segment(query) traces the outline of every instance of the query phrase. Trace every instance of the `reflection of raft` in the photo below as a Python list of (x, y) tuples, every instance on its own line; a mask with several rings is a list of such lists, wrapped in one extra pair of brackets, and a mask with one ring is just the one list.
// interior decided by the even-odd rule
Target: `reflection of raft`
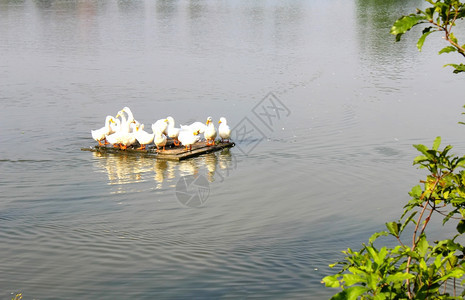
[(113, 148), (111, 145), (107, 146), (96, 146), (85, 148), (81, 148), (82, 151), (86, 151), (115, 154), (136, 155), (147, 157), (151, 157), (159, 159), (178, 161), (193, 157), (200, 156), (200, 155), (217, 151), (235, 146), (234, 142), (218, 142), (213, 146), (207, 146), (205, 142), (198, 142), (192, 145), (192, 151), (185, 150), (185, 147), (175, 147), (171, 143), (167, 144), (166, 150), (157, 150), (155, 145), (146, 148), (146, 150), (139, 150), (134, 147), (123, 150), (117, 148)]

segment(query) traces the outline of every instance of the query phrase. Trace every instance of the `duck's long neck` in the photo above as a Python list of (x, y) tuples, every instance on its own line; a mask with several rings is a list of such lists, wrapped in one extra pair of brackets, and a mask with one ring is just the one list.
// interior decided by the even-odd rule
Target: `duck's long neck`
[(111, 130), (110, 121), (111, 123), (112, 118), (111, 116), (107, 116), (105, 122), (105, 128), (109, 130)]
[(114, 131), (118, 131), (121, 130), (121, 121), (118, 119), (114, 119), (115, 123), (115, 126), (116, 130)]
[(134, 119), (132, 111), (129, 109), (125, 109), (127, 110), (123, 110), (127, 113), (128, 117), (127, 121), (130, 123), (134, 121)]
[(126, 118), (123, 113), (122, 115), (121, 113), (121, 120), (122, 118), (121, 125), (121, 131), (127, 133), (131, 132), (130, 131), (130, 123)]

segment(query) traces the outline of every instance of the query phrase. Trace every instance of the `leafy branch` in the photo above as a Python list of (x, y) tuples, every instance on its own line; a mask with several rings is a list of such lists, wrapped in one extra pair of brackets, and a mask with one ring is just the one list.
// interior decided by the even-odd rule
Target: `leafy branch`
[[(465, 4), (457, 0), (439, 0), (435, 1), (431, 0), (424, 0), (432, 5), (424, 10), (417, 9), (416, 13), (404, 16), (396, 20), (390, 31), (390, 33), (396, 36), (396, 41), (400, 41), (402, 35), (417, 25), (426, 24), (417, 43), (417, 47), (420, 52), (426, 39), (432, 32), (443, 32), (443, 37), (450, 45), (445, 47), (439, 51), (439, 54), (456, 52), (465, 58), (465, 44), (461, 46), (453, 32), (453, 28), (456, 24), (458, 20), (462, 20), (465, 16)], [(444, 66), (451, 66), (455, 69), (454, 73), (465, 72), (465, 64), (447, 64)]]
[[(350, 248), (343, 252), (346, 259), (330, 266), (343, 266), (337, 274), (325, 277), (322, 281), (327, 286), (343, 289), (331, 299), (394, 299), (457, 299), (457, 279), (465, 278), (465, 247), (454, 241), (465, 232), (465, 171), (461, 170), (465, 164), (465, 157), (458, 157), (449, 154), (452, 146), (446, 146), (443, 150), (439, 150), (441, 140), (438, 136), (430, 149), (423, 145), (413, 145), (422, 154), (414, 159), (414, 164), (429, 171), (425, 180), (420, 181), (421, 185), (414, 186), (410, 193), (411, 199), (404, 207), (404, 211), (399, 221), (390, 222), (386, 223), (387, 231), (378, 232), (374, 234), (358, 253)], [(460, 219), (456, 227), (458, 233), (448, 239), (437, 241), (435, 247), (428, 242), (426, 232), (427, 227), (436, 212), (443, 217), (443, 224), (456, 218)], [(383, 247), (378, 250), (373, 243), (381, 236), (393, 235), (400, 244), (394, 248)], [(411, 233), (412, 238), (410, 247), (401, 241), (402, 234), (410, 224), (415, 225)], [(452, 291), (447, 288), (448, 281), (452, 281)], [(464, 290), (460, 297), (465, 296)], [(442, 210), (448, 210), (447, 215)]]

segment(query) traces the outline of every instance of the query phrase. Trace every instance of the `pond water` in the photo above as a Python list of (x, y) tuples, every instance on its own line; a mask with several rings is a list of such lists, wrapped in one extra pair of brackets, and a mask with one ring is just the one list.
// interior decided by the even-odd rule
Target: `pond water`
[[(0, 0), (0, 275), (0, 298), (7, 299), (22, 291), (24, 299), (285, 298), (327, 299), (337, 291), (322, 286), (321, 278), (334, 272), (327, 266), (341, 258), (340, 251), (349, 247), (358, 248), (375, 231), (383, 229), (383, 223), (398, 219), (411, 188), (424, 174), (411, 165), (416, 153), (411, 144), (431, 144), (436, 136), (442, 136), (444, 144), (452, 144), (456, 153), (465, 153), (463, 118), (464, 91), (463, 78), (442, 65), (461, 62), (459, 56), (436, 54), (444, 45), (440, 37), (430, 37), (420, 54), (416, 48), (417, 30), (396, 43), (388, 31), (394, 20), (422, 5), (422, 1), (315, 0), (217, 1), (212, 0), (96, 1)], [(95, 144), (89, 130), (102, 127), (106, 115), (113, 115), (128, 105), (138, 121), (148, 125), (171, 114), (180, 125), (225, 116), (233, 129), (235, 148), (180, 162), (165, 162), (148, 158), (96, 154), (79, 150)], [(198, 193), (202, 203), (186, 202), (184, 197)]]

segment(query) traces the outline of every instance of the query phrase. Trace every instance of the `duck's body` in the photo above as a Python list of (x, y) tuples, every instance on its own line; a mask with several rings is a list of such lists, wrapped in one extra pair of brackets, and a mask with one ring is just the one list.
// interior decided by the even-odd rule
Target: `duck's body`
[(121, 127), (121, 121), (118, 119), (114, 119), (114, 125), (113, 130), (114, 132), (106, 137), (107, 141), (115, 147), (119, 147), (120, 145)]
[(117, 147), (119, 146), (120, 148), (124, 150), (125, 149), (136, 142), (136, 139), (133, 132), (131, 132), (131, 124), (137, 123), (136, 122), (133, 117), (129, 116), (129, 119), (126, 119), (125, 114), (124, 116), (123, 111), (119, 111), (116, 117), (121, 117), (121, 124), (118, 129), (116, 133), (112, 134), (112, 135), (111, 139), (114, 141), (113, 145)]
[(215, 143), (215, 139), (217, 135), (217, 132), (215, 128), (211, 117), (208, 117), (207, 121), (206, 123), (207, 127), (204, 133), (204, 136), (206, 140), (206, 144), (209, 146), (214, 145)]
[(140, 146), (139, 150), (145, 150), (146, 145), (150, 144), (153, 142), (154, 138), (154, 133), (151, 134), (143, 130), (143, 123), (142, 125), (138, 123), (135, 127), (134, 135), (137, 141), (139, 142)]
[(226, 139), (228, 143), (231, 135), (231, 130), (229, 126), (228, 127), (226, 118), (222, 117), (221, 117), (218, 123), (220, 124), (218, 128), (218, 134), (221, 139), (221, 140), (223, 143)]
[(156, 131), (155, 134), (154, 142), (157, 148), (157, 150), (160, 150), (160, 147), (162, 147), (164, 152), (167, 141), (167, 137), (160, 131)]
[(207, 126), (201, 122), (198, 122), (198, 121), (188, 125), (180, 125), (182, 131), (184, 129), (188, 130), (197, 131), (200, 133), (198, 134), (203, 134), (207, 128)]
[(170, 116), (166, 118), (167, 120), (167, 127), (164, 133), (167, 137), (171, 138), (176, 146), (179, 146), (179, 142), (178, 137), (181, 129), (179, 128), (175, 128), (175, 123), (174, 119)]
[(125, 132), (121, 134), (120, 139), (120, 148), (124, 150), (129, 146), (130, 146), (136, 143), (136, 138), (134, 133), (132, 132)]
[(166, 119), (161, 119), (152, 124), (152, 129), (155, 134), (158, 132), (160, 132), (162, 133), (166, 131), (168, 126), (168, 120)]
[(107, 141), (111, 144), (116, 148), (118, 148), (120, 145), (120, 139), (121, 133), (117, 131), (117, 132), (114, 133), (108, 136), (107, 137)]
[[(94, 140), (98, 142), (99, 146), (103, 146), (107, 144), (108, 144), (106, 137), (112, 133), (111, 124), (111, 122), (114, 122), (112, 116), (107, 116), (105, 120), (105, 126), (99, 129), (95, 130), (91, 130), (91, 134)], [(103, 145), (102, 141), (104, 141)]]
[(192, 150), (192, 145), (197, 142), (199, 141), (200, 137), (198, 136), (199, 134), (199, 130), (195, 131), (191, 129), (181, 129), (179, 133), (178, 138), (182, 145), (185, 146), (185, 150)]

